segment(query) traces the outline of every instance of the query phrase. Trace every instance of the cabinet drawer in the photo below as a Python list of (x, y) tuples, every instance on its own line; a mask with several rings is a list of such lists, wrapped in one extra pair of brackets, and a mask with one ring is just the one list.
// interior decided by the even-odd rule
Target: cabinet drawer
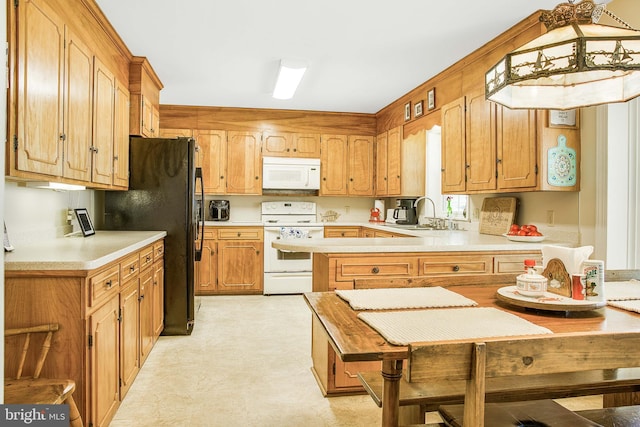
[(154, 262), (156, 262), (163, 259), (164, 255), (164, 241), (162, 240), (157, 242), (153, 245), (154, 257)]
[(255, 240), (259, 241), (263, 240), (263, 228), (228, 228), (223, 229), (218, 229), (218, 240)]
[(360, 231), (359, 227), (325, 227), (324, 232), (324, 238), (343, 238), (360, 237)]
[(542, 258), (541, 254), (521, 254), (517, 255), (498, 255), (494, 257), (494, 273), (524, 273), (524, 259), (533, 259), (536, 261), (536, 265), (542, 265)]
[(153, 264), (154, 260), (154, 248), (153, 246), (149, 246), (145, 248), (144, 248), (139, 252), (140, 260), (140, 269), (143, 270), (149, 267)]
[(420, 270), (420, 275), (428, 276), (433, 275), (446, 275), (469, 274), (491, 274), (493, 265), (493, 257), (489, 256), (457, 257), (446, 257), (436, 257), (420, 258), (419, 262)]
[(94, 276), (89, 278), (89, 307), (94, 307), (109, 296), (119, 291), (120, 275), (120, 266), (117, 264)]
[(405, 257), (391, 257), (383, 257), (378, 260), (366, 259), (338, 259), (336, 265), (336, 281), (352, 280), (356, 278), (390, 276), (396, 277), (413, 276), (417, 274), (418, 268), (417, 259)]
[(120, 262), (120, 276), (123, 283), (127, 282), (131, 277), (139, 273), (140, 269), (140, 261), (139, 252), (126, 258)]
[(217, 239), (217, 236), (218, 234), (216, 229), (212, 229), (205, 227), (204, 233), (204, 240), (212, 240)]

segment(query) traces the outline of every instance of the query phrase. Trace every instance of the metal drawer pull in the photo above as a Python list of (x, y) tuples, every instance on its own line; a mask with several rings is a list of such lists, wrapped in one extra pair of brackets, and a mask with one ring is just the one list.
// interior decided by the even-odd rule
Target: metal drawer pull
[(112, 280), (109, 280), (105, 282), (105, 286), (108, 288), (110, 288), (112, 285)]
[(454, 273), (455, 272), (458, 272), (460, 269), (461, 268), (457, 265), (456, 264), (453, 268)]
[(371, 271), (372, 271), (373, 274), (378, 274), (379, 272), (379, 268), (377, 267), (373, 267)]
[(135, 266), (131, 266), (130, 268), (130, 272), (135, 272)]

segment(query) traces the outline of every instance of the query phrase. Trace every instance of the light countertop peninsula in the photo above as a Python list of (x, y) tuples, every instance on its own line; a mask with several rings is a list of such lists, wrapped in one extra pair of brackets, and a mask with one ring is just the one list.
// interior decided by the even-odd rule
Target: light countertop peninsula
[(46, 240), (23, 245), (17, 245), (13, 251), (5, 253), (4, 271), (51, 270), (91, 270), (101, 267), (126, 255), (165, 237), (167, 233), (163, 231), (97, 231), (95, 235), (86, 237), (78, 236), (64, 237)]
[(457, 252), (498, 251), (540, 251), (543, 245), (550, 245), (571, 246), (566, 242), (547, 240), (535, 243), (510, 241), (506, 237), (482, 234), (472, 231), (429, 230), (414, 232), (420, 236), (410, 237), (378, 238), (335, 238), (313, 239), (294, 239), (282, 240), (272, 243), (273, 247), (279, 249), (300, 252), (333, 253), (385, 253), (434, 252)]

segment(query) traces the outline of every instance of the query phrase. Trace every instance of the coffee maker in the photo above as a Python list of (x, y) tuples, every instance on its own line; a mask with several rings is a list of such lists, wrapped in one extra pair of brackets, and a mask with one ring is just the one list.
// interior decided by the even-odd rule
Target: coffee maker
[(396, 219), (396, 224), (409, 225), (418, 224), (418, 220), (417, 216), (416, 209), (414, 205), (416, 199), (398, 199), (396, 202), (396, 206), (393, 217)]

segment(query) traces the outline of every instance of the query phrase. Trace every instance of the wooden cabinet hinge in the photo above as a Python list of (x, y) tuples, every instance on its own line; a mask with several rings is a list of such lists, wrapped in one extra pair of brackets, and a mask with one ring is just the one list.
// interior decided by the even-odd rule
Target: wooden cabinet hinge
[(336, 366), (335, 362), (333, 362), (332, 367), (332, 373), (335, 377), (336, 373)]
[(19, 0), (14, 0), (14, 6), (17, 8), (19, 5)]
[(535, 174), (538, 175), (538, 166), (536, 163), (535, 168)]
[(94, 336), (90, 335), (88, 337), (88, 346), (89, 348), (93, 347), (93, 337)]
[(14, 151), (17, 151), (18, 149), (18, 139), (17, 135), (14, 135), (13, 138), (13, 145)]
[(119, 308), (118, 319), (117, 317), (118, 322), (122, 322), (123, 319), (122, 308)]

